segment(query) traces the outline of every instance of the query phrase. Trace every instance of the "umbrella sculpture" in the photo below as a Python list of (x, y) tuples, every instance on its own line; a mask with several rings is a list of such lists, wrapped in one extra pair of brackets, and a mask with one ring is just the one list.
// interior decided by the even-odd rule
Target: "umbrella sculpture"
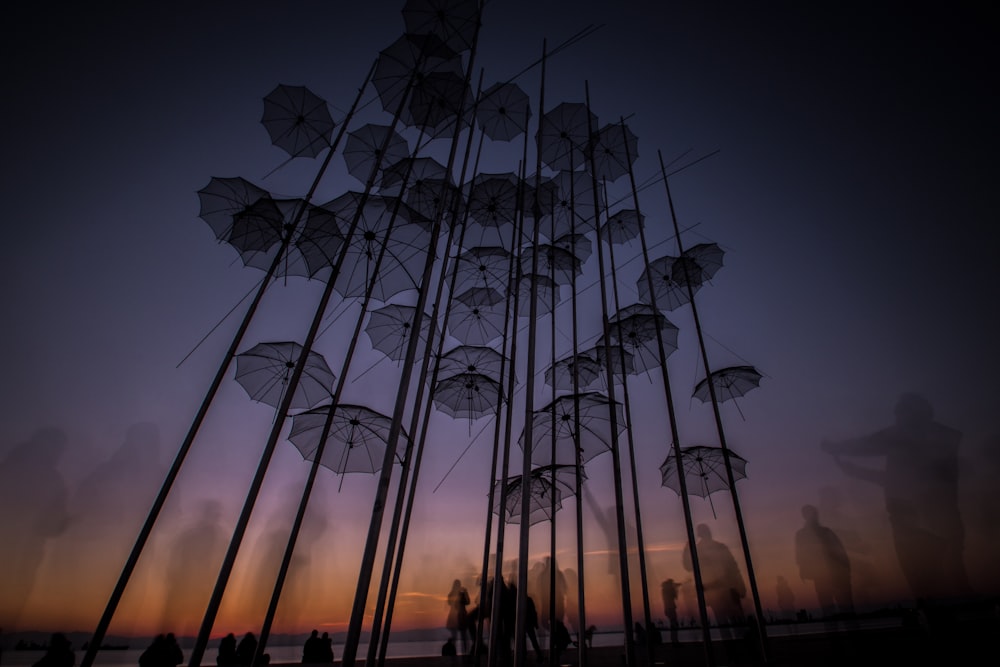
[[(400, 361), (404, 359), (410, 334), (413, 332), (412, 323), (415, 318), (415, 308), (411, 306), (388, 304), (378, 309), (371, 311), (365, 330), (371, 341), (373, 348), (378, 350), (394, 361)], [(430, 318), (425, 316), (421, 320), (420, 341), (426, 341), (427, 333), (430, 329)]]
[[(647, 372), (660, 367), (661, 353), (664, 359), (677, 349), (679, 329), (662, 314), (643, 304), (635, 304), (624, 308), (609, 319), (608, 332), (612, 343), (622, 345), (632, 356), (637, 372)], [(664, 347), (662, 351), (657, 349), (657, 329), (659, 330)]]
[(552, 312), (556, 304), (561, 303), (561, 294), (558, 286), (552, 279), (545, 275), (522, 273), (517, 294), (519, 301), (519, 317), (529, 317), (532, 287), (532, 280), (534, 280), (537, 300), (537, 312), (539, 316)]
[[(569, 234), (588, 234), (595, 229), (594, 181), (590, 175), (581, 171), (567, 171), (563, 170), (552, 178), (553, 189), (550, 195), (554, 226), (553, 235), (557, 237)], [(605, 204), (603, 189), (598, 188), (597, 206), (603, 209)], [(578, 253), (574, 253), (584, 261), (585, 257)], [(543, 225), (543, 231), (550, 232)]]
[(711, 398), (709, 382), (714, 386), (716, 397), (720, 403), (732, 399), (739, 411), (739, 407), (735, 399), (743, 396), (749, 391), (759, 386), (762, 376), (753, 366), (742, 365), (723, 368), (712, 372), (709, 377), (698, 382), (692, 395), (704, 402), (709, 402)]
[[(579, 276), (582, 272), (582, 264), (579, 260), (571, 251), (556, 245), (540, 244), (534, 247), (525, 247), (521, 255), (521, 264), (523, 273), (530, 273), (533, 262), (537, 262), (537, 272), (554, 280), (557, 285), (569, 285), (572, 281), (573, 275)], [(537, 254), (537, 260), (533, 257)]]
[(406, 125), (417, 128), (428, 136), (437, 138), (453, 135), (470, 124), (473, 96), (464, 75), (446, 70), (445, 72), (432, 72), (421, 78), (414, 86), (401, 118)]
[(580, 233), (567, 233), (560, 236), (553, 241), (552, 245), (559, 247), (572, 253), (581, 265), (585, 263), (591, 257), (593, 250), (593, 244), (590, 238), (584, 234)]
[(623, 209), (610, 216), (602, 226), (601, 231), (602, 238), (616, 244), (626, 243), (634, 239), (639, 235), (645, 216), (634, 209)]
[(274, 145), (283, 149), (292, 157), (314, 157), (330, 146), (332, 134), (335, 125), (325, 101), (303, 86), (292, 86), (280, 84), (264, 98), (264, 109), (261, 121), (268, 133)]
[(555, 171), (566, 170), (575, 170), (585, 164), (585, 152), (590, 142), (590, 127), (597, 126), (597, 117), (582, 103), (573, 103), (563, 102), (544, 114), (537, 135), (542, 163)]
[(436, 72), (453, 72), (459, 74), (463, 72), (462, 61), (457, 52), (448, 46), (439, 37), (428, 34), (406, 33), (380, 52), (375, 70), (372, 76), (372, 83), (376, 90), (384, 110), (391, 114), (396, 114), (400, 109), (404, 93), (428, 74)]
[[(236, 356), (237, 365), (235, 378), (253, 400), (267, 404), (277, 408), (281, 403), (286, 387), (303, 349), (300, 344), (293, 342), (269, 342), (261, 343)], [(294, 409), (309, 409), (332, 397), (332, 390), (335, 377), (322, 355), (309, 351), (302, 375), (289, 406)]]
[(714, 243), (696, 245), (684, 251), (680, 257), (667, 256), (651, 261), (637, 282), (640, 300), (651, 303), (647, 277), (647, 271), (652, 274), (657, 307), (662, 310), (674, 310), (679, 306), (689, 302), (692, 294), (698, 291), (705, 282), (711, 279), (723, 264), (723, 251)]
[[(681, 460), (688, 493), (703, 498), (708, 498), (711, 505), (710, 495), (714, 492), (730, 488), (725, 468), (724, 453), (721, 448), (704, 446), (689, 446), (681, 449)], [(672, 489), (677, 493), (681, 493), (678, 477), (677, 457), (671, 453), (660, 467), (662, 475), (662, 486)], [(735, 480), (746, 478), (746, 460), (730, 451), (728, 456)], [(712, 506), (713, 516), (715, 516), (714, 504)]]
[(505, 497), (505, 502), (503, 508), (498, 507), (494, 510), (508, 524), (520, 524), (522, 498), (526, 485), (529, 496), (529, 513), (528, 524), (532, 525), (544, 521), (551, 520), (553, 507), (557, 510), (561, 508), (562, 490), (559, 484), (553, 485), (550, 476), (536, 476), (533, 472), (528, 478), (527, 484), (523, 484), (521, 475), (512, 476), (496, 482), (496, 497)]
[(448, 178), (447, 167), (432, 157), (407, 157), (384, 168), (380, 184), (380, 193), (384, 195), (400, 195), (399, 188), (405, 184), (407, 189), (418, 188), (426, 181), (438, 183)]
[(501, 383), (500, 371), (505, 362), (502, 354), (490, 347), (469, 345), (461, 345), (445, 353), (440, 359), (438, 372), (441, 377), (449, 377), (461, 373), (479, 373)]
[(480, 0), (408, 0), (402, 11), (405, 26), (408, 33), (419, 34), (431, 34), (438, 37), (451, 48), (457, 51), (465, 51), (471, 48), (480, 19)]
[(285, 223), (284, 213), (267, 191), (240, 177), (224, 178), (212, 177), (207, 185), (198, 192), (200, 204), (199, 217), (210, 226), (218, 240), (229, 243), (238, 251), (245, 262), (254, 254), (264, 251), (281, 241)]
[(504, 294), (498, 290), (491, 287), (472, 287), (455, 296), (448, 322), (449, 333), (464, 344), (477, 345), (485, 345), (503, 336), (504, 313), (501, 305), (505, 299)]
[(388, 126), (369, 123), (353, 131), (348, 133), (343, 152), (343, 157), (349, 173), (364, 184), (373, 175), (373, 171), (383, 170), (409, 156), (409, 148), (405, 139)]
[[(558, 391), (572, 391), (575, 386), (584, 388), (592, 384), (600, 377), (603, 367), (591, 356), (582, 354), (568, 356), (556, 361), (546, 369), (544, 375), (546, 384), (553, 386)], [(577, 379), (574, 384), (574, 375)]]
[(528, 95), (514, 83), (496, 83), (481, 93), (477, 118), (478, 124), (485, 135), (494, 140), (501, 141), (510, 141), (525, 131), (531, 114)]
[[(626, 375), (634, 375), (640, 372), (635, 364), (634, 355), (629, 350), (625, 349), (620, 345), (612, 344), (610, 347), (610, 360), (611, 372), (614, 377), (623, 377)], [(581, 352), (582, 354), (593, 357), (601, 367), (602, 374), (606, 370), (607, 366), (604, 361), (605, 357), (605, 346), (603, 341), (598, 341), (594, 346)]]
[(502, 227), (514, 224), (517, 209), (517, 191), (518, 179), (514, 173), (489, 174), (480, 173), (473, 179), (468, 200), (468, 214), (475, 222), (484, 227)]
[(291, 428), (288, 437), (306, 460), (313, 461), (324, 426), (332, 409), (333, 416), (320, 464), (339, 474), (358, 472), (374, 473), (381, 469), (392, 418), (363, 406), (344, 404), (338, 404), (319, 407), (293, 416)]
[[(612, 448), (614, 436), (624, 432), (626, 425), (622, 405), (616, 401), (613, 405), (606, 396), (596, 391), (562, 396), (532, 413), (532, 463), (539, 465), (555, 464), (575, 465), (578, 451), (581, 464)], [(554, 433), (556, 441), (555, 459), (553, 462), (551, 443)], [(615, 415), (617, 434), (612, 433), (612, 409)], [(523, 432), (518, 444), (523, 448)]]
[(457, 256), (456, 271), (456, 284), (471, 285), (505, 291), (508, 279), (510, 256), (510, 252), (501, 247), (495, 246), (488, 247), (476, 246), (469, 249)]
[(599, 130), (588, 148), (593, 154), (594, 174), (598, 180), (614, 181), (627, 174), (638, 155), (637, 138), (628, 128), (620, 123), (608, 124)]
[(467, 418), (471, 421), (486, 415), (492, 416), (496, 411), (496, 407), (502, 399), (502, 391), (499, 382), (481, 373), (475, 372), (464, 372), (439, 380), (434, 388), (433, 400), (438, 409), (454, 418)]

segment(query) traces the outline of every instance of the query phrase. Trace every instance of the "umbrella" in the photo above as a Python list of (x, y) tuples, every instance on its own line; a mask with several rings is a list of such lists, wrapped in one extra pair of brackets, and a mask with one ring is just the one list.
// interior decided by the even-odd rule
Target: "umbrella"
[[(615, 438), (623, 432), (626, 427), (622, 405), (617, 402), (611, 403), (607, 397), (597, 392), (585, 392), (561, 396), (542, 408), (532, 412), (532, 462), (537, 465), (557, 463), (571, 465), (576, 463), (578, 450), (580, 463), (585, 463), (596, 456), (611, 449)], [(556, 443), (556, 461), (552, 460), (551, 443), (554, 434)], [(612, 409), (616, 419), (616, 430), (611, 429)], [(518, 444), (523, 448), (523, 432)], [(579, 432), (575, 431), (579, 420)]]
[(452, 210), (455, 201), (461, 197), (459, 189), (451, 182), (450, 178), (426, 178), (416, 183), (409, 188), (405, 198), (406, 203), (426, 218), (432, 220), (442, 217)]
[(513, 224), (517, 210), (517, 188), (519, 179), (512, 173), (503, 173), (495, 174), (479, 173), (473, 180), (468, 199), (468, 213), (473, 220), (483, 227), (500, 227)]
[(301, 255), (310, 278), (314, 277), (319, 273), (334, 266), (343, 246), (344, 236), (340, 218), (337, 213), (321, 206), (310, 206), (301, 232), (294, 245)]
[(405, 139), (388, 126), (369, 123), (349, 133), (342, 153), (349, 173), (363, 183), (367, 183), (368, 179), (376, 172), (396, 163), (409, 156), (409, 148)]
[(462, 75), (464, 71), (462, 61), (457, 52), (435, 35), (406, 33), (380, 52), (372, 78), (372, 83), (378, 94), (384, 110), (391, 114), (399, 113), (402, 97), (409, 87), (419, 84), (422, 78), (433, 72), (451, 72)]
[(709, 377), (698, 382), (692, 395), (705, 403), (711, 400), (709, 385), (709, 379), (715, 389), (716, 397), (720, 403), (733, 398), (735, 405), (735, 399), (743, 396), (752, 389), (758, 387), (763, 376), (752, 366), (743, 365), (723, 368), (712, 372)]
[(538, 306), (537, 314), (541, 315), (551, 312), (557, 303), (561, 302), (561, 295), (557, 284), (548, 276), (536, 274), (522, 273), (517, 295), (519, 299), (519, 317), (530, 317), (530, 305), (532, 278), (534, 278)]
[(501, 379), (501, 368), (505, 361), (502, 354), (491, 347), (471, 345), (461, 345), (445, 353), (440, 359), (438, 372), (441, 377), (447, 377), (462, 373), (479, 373), (499, 383)]
[[(303, 346), (294, 342), (269, 342), (259, 344), (237, 356), (236, 380), (246, 391), (251, 399), (277, 408), (281, 402), (295, 366), (302, 354)], [(331, 397), (335, 377), (322, 355), (309, 351), (304, 368), (290, 405), (291, 409), (308, 409)]]
[(466, 418), (473, 420), (488, 414), (494, 414), (498, 405), (502, 400), (502, 392), (499, 382), (485, 375), (475, 372), (463, 372), (438, 381), (433, 390), (433, 400), (438, 409), (454, 418)]
[(544, 114), (537, 135), (542, 163), (555, 171), (576, 169), (584, 164), (585, 151), (589, 144), (591, 128), (597, 125), (597, 117), (582, 103), (573, 103), (563, 102)]
[[(599, 377), (602, 367), (594, 357), (582, 354), (568, 356), (556, 361), (545, 370), (545, 382), (557, 390), (568, 391), (589, 386)], [(574, 387), (574, 375), (576, 379), (576, 387)]]
[[(392, 360), (401, 361), (405, 357), (416, 309), (411, 306), (389, 304), (370, 312), (365, 331), (371, 341), (373, 348), (379, 350)], [(425, 343), (427, 334), (430, 329), (430, 318), (425, 315), (421, 320), (420, 340)]]
[(423, 77), (413, 88), (406, 108), (401, 116), (401, 120), (408, 125), (419, 129), (426, 134), (433, 137), (449, 136), (469, 125), (473, 106), (472, 93), (463, 75), (449, 71), (432, 72)]
[[(637, 370), (647, 372), (661, 365), (661, 357), (665, 359), (677, 349), (679, 329), (660, 313), (655, 311), (649, 306), (642, 304), (635, 304), (622, 309), (608, 320), (608, 334), (612, 343), (621, 345), (631, 353)], [(658, 349), (657, 329), (664, 346), (662, 351)]]
[(449, 180), (447, 167), (432, 157), (406, 157), (386, 167), (383, 171), (380, 187), (382, 194), (400, 195), (400, 189), (404, 186), (408, 189), (419, 188), (424, 182), (439, 183), (443, 180)]
[(525, 131), (531, 114), (528, 95), (514, 83), (496, 83), (481, 94), (477, 116), (479, 126), (485, 135), (494, 140), (503, 141), (510, 141)]
[[(595, 224), (595, 204), (593, 178), (585, 172), (561, 171), (551, 179), (554, 187), (552, 202), (554, 221), (554, 235), (558, 237), (567, 234), (586, 234), (596, 229)], [(597, 206), (603, 209), (605, 202), (603, 191), (598, 189)]]
[(602, 239), (614, 244), (623, 244), (637, 237), (642, 227), (645, 216), (634, 209), (623, 209), (611, 215), (601, 228)]
[(682, 253), (681, 258), (687, 261), (682, 265), (683, 269), (688, 271), (692, 281), (701, 284), (712, 279), (716, 273), (723, 265), (724, 251), (715, 243), (702, 243), (690, 247)]
[(467, 345), (484, 345), (503, 335), (504, 308), (497, 306), (505, 300), (504, 294), (498, 290), (491, 287), (471, 287), (455, 296), (448, 322), (450, 334)]
[(336, 199), (323, 205), (340, 219), (342, 226), (347, 227), (358, 213), (358, 205), (365, 199), (355, 231), (352, 236), (335, 288), (346, 298), (363, 296), (377, 274), (372, 297), (383, 302), (402, 291), (418, 288), (421, 279), (430, 237), (430, 225), (425, 218), (397, 198), (372, 195), (366, 198), (359, 193), (349, 191)]
[(506, 290), (509, 272), (510, 252), (500, 246), (476, 246), (468, 249), (457, 257), (456, 270), (456, 285), (472, 285), (499, 290)]
[[(532, 247), (526, 247), (521, 254), (521, 265), (523, 273), (530, 273), (533, 261), (537, 261), (537, 273), (550, 277), (558, 285), (567, 285), (571, 283), (573, 275), (579, 276), (582, 272), (582, 263), (571, 251), (557, 245), (540, 244)], [(533, 258), (537, 254), (537, 260)]]
[[(681, 449), (681, 458), (686, 488), (688, 494), (711, 500), (710, 495), (717, 491), (730, 488), (725, 467), (724, 452), (720, 447), (692, 446)], [(672, 489), (677, 493), (681, 493), (676, 456), (672, 452), (660, 467), (662, 478), (662, 486)], [(730, 451), (729, 459), (734, 479), (744, 479), (746, 475), (746, 460)], [(714, 504), (711, 509), (715, 515)]]
[[(638, 296), (642, 302), (652, 303), (654, 296), (657, 308), (661, 310), (672, 311), (691, 300), (687, 286), (688, 284), (681, 266), (677, 264), (677, 258), (672, 256), (664, 256), (650, 262), (637, 281)], [(691, 282), (692, 293), (701, 288), (701, 283)], [(652, 295), (650, 292), (649, 277), (652, 277)]]
[(375, 473), (381, 468), (392, 422), (391, 418), (366, 407), (347, 404), (339, 404), (320, 407), (294, 416), (288, 438), (295, 446), (306, 460), (314, 461), (326, 423), (331, 422), (319, 463), (339, 474), (358, 472)]
[(281, 241), (285, 223), (285, 216), (275, 200), (263, 189), (240, 177), (224, 178), (212, 177), (207, 185), (198, 192), (200, 206), (199, 217), (207, 223), (220, 241), (227, 242), (237, 250), (245, 262), (256, 253), (264, 252)]
[(581, 233), (566, 233), (554, 240), (551, 245), (562, 248), (570, 252), (577, 258), (581, 265), (585, 263), (590, 257), (593, 251), (593, 245), (589, 237)]
[(273, 144), (283, 149), (292, 157), (314, 157), (330, 145), (333, 130), (335, 126), (325, 101), (303, 86), (292, 86), (280, 84), (264, 98), (264, 109), (261, 121), (268, 133)]
[(405, 26), (408, 33), (419, 34), (432, 34), (439, 38), (452, 49), (463, 51), (470, 49), (476, 34), (480, 19), (479, 0), (407, 0), (402, 11)]
[[(522, 475), (512, 476), (494, 483), (496, 487), (504, 487), (503, 494), (505, 503), (502, 509), (498, 506), (495, 511), (507, 524), (519, 524), (521, 517), (521, 504), (526, 485), (529, 498), (529, 525), (552, 519), (553, 506), (555, 510), (561, 509), (562, 490), (558, 484), (553, 485), (550, 477), (535, 475), (533, 471), (529, 476), (527, 484), (522, 484)], [(496, 491), (497, 497), (501, 497), (501, 488)]]
[[(637, 368), (635, 364), (633, 353), (619, 345), (611, 344), (610, 351), (611, 372), (614, 377), (623, 377), (626, 375), (632, 375), (637, 373)], [(603, 371), (606, 369), (605, 358), (605, 346), (602, 340), (597, 342), (595, 346), (581, 353), (595, 358)]]
[(593, 160), (594, 175), (600, 180), (614, 181), (628, 173), (637, 156), (637, 138), (626, 126), (620, 123), (613, 123), (605, 126), (598, 131), (589, 146), (589, 150)]

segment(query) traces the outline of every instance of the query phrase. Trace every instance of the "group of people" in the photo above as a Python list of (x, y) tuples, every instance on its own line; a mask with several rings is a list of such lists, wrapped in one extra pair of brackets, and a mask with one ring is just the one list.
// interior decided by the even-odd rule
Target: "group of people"
[(331, 664), (334, 660), (334, 654), (332, 646), (332, 639), (327, 632), (323, 632), (321, 637), (316, 629), (313, 629), (309, 637), (304, 644), (302, 658), (302, 664)]
[[(217, 660), (218, 667), (246, 667), (252, 664), (258, 648), (258, 642), (253, 632), (247, 632), (238, 643), (233, 633), (228, 633), (220, 642)], [(265, 653), (256, 661), (259, 666), (268, 665), (270, 658), (269, 654)]]
[(157, 635), (139, 657), (139, 667), (175, 667), (184, 661), (183, 653), (173, 633), (161, 634)]

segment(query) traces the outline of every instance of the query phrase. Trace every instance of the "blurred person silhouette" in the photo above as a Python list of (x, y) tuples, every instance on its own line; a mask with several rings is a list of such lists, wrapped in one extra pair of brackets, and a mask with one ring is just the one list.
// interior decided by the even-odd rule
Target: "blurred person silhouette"
[(566, 621), (572, 636), (580, 637), (579, 616), (578, 583), (578, 576), (575, 570), (571, 568), (566, 568), (563, 573), (566, 584), (565, 593), (565, 598)]
[(641, 646), (645, 646), (647, 640), (646, 631), (642, 624), (638, 620), (634, 624), (634, 634), (636, 643)]
[(675, 582), (671, 577), (661, 583), (661, 594), (663, 603), (664, 613), (669, 622), (669, 626), (670, 640), (672, 644), (677, 644), (679, 640), (678, 632), (679, 628), (679, 623), (677, 611), (677, 602), (679, 594), (680, 583)]
[[(236, 654), (237, 664), (245, 667), (251, 665), (254, 659), (254, 656), (257, 650), (258, 642), (255, 636), (252, 632), (246, 632), (243, 637), (237, 645)], [(258, 664), (268, 665), (270, 657), (266, 652), (262, 657), (262, 662)]]
[(37, 661), (31, 667), (72, 667), (75, 663), (75, 654), (72, 648), (72, 644), (63, 633), (58, 632), (51, 635), (47, 649), (43, 656)]
[(222, 509), (221, 503), (215, 500), (203, 500), (198, 505), (199, 517), (178, 535), (169, 553), (169, 562), (167, 568), (167, 587), (164, 605), (163, 622), (179, 629), (182, 635), (192, 634), (198, 629), (190, 615), (190, 610), (205, 606), (215, 583), (214, 568), (218, 567), (224, 554), (223, 534), (220, 524)]
[(313, 629), (303, 645), (302, 660), (302, 664), (316, 663), (320, 662), (319, 658), (320, 652), (320, 641), (318, 630)]
[(0, 552), (0, 626), (17, 630), (22, 614), (32, 594), (38, 573), (52, 539), (62, 535), (72, 523), (68, 507), (68, 486), (57, 466), (67, 447), (67, 436), (60, 428), (44, 428), (36, 431), (29, 440), (10, 449), (0, 463), (0, 533), (3, 537), (3, 547)]
[[(933, 408), (926, 398), (916, 393), (903, 393), (894, 408), (895, 423), (870, 435), (838, 442), (822, 440), (821, 449), (833, 456), (836, 464), (850, 476), (882, 486), (898, 562), (915, 599), (933, 600), (972, 593), (964, 563), (964, 529), (958, 505), (958, 450), (962, 435), (959, 431), (934, 421)], [(872, 468), (846, 461), (841, 457), (877, 457), (885, 460), (882, 468)]]
[[(563, 621), (565, 616), (567, 583), (564, 573), (560, 571), (551, 556), (546, 556), (538, 569), (533, 588), (538, 592), (539, 600), (538, 606), (540, 627), (548, 632), (553, 611), (555, 620)], [(550, 599), (552, 591), (552, 576), (555, 577), (554, 585), (555, 597)]]
[(334, 663), (334, 654), (332, 644), (332, 639), (328, 632), (324, 632), (321, 637), (318, 647), (318, 652), (319, 662), (326, 664)]
[(173, 633), (165, 634), (161, 633), (155, 636), (152, 642), (142, 653), (139, 658), (139, 667), (175, 667), (183, 662), (183, 654)]
[(460, 638), (462, 655), (468, 653), (469, 625), (467, 608), (471, 601), (468, 592), (459, 579), (455, 579), (447, 596), (447, 601), (449, 609), (446, 625), (452, 639)]
[(572, 644), (572, 640), (568, 630), (562, 621), (557, 620), (556, 625), (552, 633), (551, 649), (554, 654), (554, 660), (557, 665), (561, 664), (561, 656), (568, 648)]
[(230, 667), (238, 664), (237, 653), (237, 641), (234, 634), (230, 632), (220, 641), (216, 662), (219, 667)]
[(805, 523), (795, 534), (795, 556), (801, 580), (813, 582), (820, 607), (828, 625), (836, 626), (836, 621), (831, 618), (838, 614), (853, 614), (854, 608), (852, 589), (850, 560), (841, 541), (833, 530), (821, 524), (817, 507), (807, 504), (800, 509)]
[(781, 620), (786, 621), (794, 620), (796, 612), (794, 593), (784, 576), (778, 574), (776, 585), (776, 599), (781, 616)]
[[(711, 609), (722, 639), (732, 639), (736, 636), (731, 626), (743, 625), (745, 621), (741, 600), (746, 596), (746, 588), (738, 566), (730, 550), (724, 544), (713, 539), (710, 527), (703, 523), (696, 526), (698, 540), (696, 545), (701, 572), (706, 605)], [(693, 570), (689, 544), (685, 546), (682, 557), (682, 564), (687, 571)]]
[(444, 644), (442, 645), (441, 650), (441, 657), (453, 657), (457, 656), (457, 652), (454, 639), (453, 637), (448, 637)]

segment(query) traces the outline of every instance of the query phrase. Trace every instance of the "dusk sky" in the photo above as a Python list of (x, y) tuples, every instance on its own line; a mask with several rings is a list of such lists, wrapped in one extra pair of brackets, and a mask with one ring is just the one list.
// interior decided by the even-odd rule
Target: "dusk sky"
[[(820, 9), (800, 3), (626, 2), (492, 0), (485, 8), (475, 71), (484, 71), (484, 86), (513, 77), (551, 48), (592, 24), (601, 28), (548, 61), (544, 106), (584, 101), (585, 83), (601, 126), (624, 117), (638, 138), (637, 181), (649, 183), (659, 174), (657, 151), (678, 164), (716, 153), (669, 180), (685, 245), (718, 242), (726, 263), (696, 297), (712, 366), (752, 365), (764, 375), (759, 388), (721, 407), (729, 446), (748, 461), (747, 478), (738, 484), (763, 604), (773, 610), (777, 575), (788, 578), (800, 607), (815, 607), (814, 591), (796, 572), (792, 542), (806, 502), (850, 545), (859, 607), (907, 599), (878, 487), (845, 477), (819, 443), (871, 433), (890, 424), (901, 392), (921, 392), (933, 406), (936, 420), (961, 431), (959, 486), (969, 577), (979, 592), (1000, 593), (994, 519), (1000, 470), (1000, 360), (995, 343), (1000, 286), (994, 257), (997, 237), (996, 22), (981, 8), (951, 6), (936, 13), (903, 14), (889, 9)], [(93, 630), (140, 524), (234, 334), (244, 297), (261, 278), (199, 218), (198, 192), (213, 177), (242, 176), (278, 197), (303, 197), (320, 161), (286, 157), (260, 124), (263, 97), (279, 83), (306, 86), (329, 103), (334, 120), (341, 121), (376, 55), (403, 33), (402, 0), (361, 3), (305, 1), (126, 4), (94, 14), (88, 6), (26, 7), (3, 27), (6, 100), (2, 136), (5, 243), (0, 246), (4, 417), (0, 434), (0, 528), (4, 586), (19, 586), (22, 608), (0, 607), (3, 630)], [(253, 402), (231, 376), (209, 412), (111, 628), (111, 634), (195, 633), (274, 416), (274, 408)], [(482, 552), (493, 425), (433, 414), (394, 627), (444, 626), (452, 578), (473, 587)], [(275, 630), (346, 629), (377, 477), (320, 470), (297, 562)], [(309, 465), (283, 436), (276, 451), (212, 635), (259, 629), (279, 554)], [(661, 617), (658, 582), (691, 577), (682, 567), (684, 536), (680, 500), (659, 479), (670, 441), (659, 371), (629, 379), (654, 617)], [(586, 533), (588, 610), (601, 627), (612, 627), (621, 611), (599, 512), (612, 512), (611, 456), (607, 453), (587, 465)], [(689, 306), (666, 315), (680, 330), (679, 348), (668, 360), (682, 445), (718, 444), (710, 406), (690, 397), (703, 376)], [(324, 284), (291, 276), (271, 287), (240, 351), (261, 341), (303, 340)], [(399, 369), (362, 338), (343, 400), (391, 413)], [(676, 253), (662, 182), (639, 193), (653, 257)], [(315, 345), (338, 376), (358, 307), (333, 299), (331, 323)], [(728, 494), (692, 499), (695, 518), (738, 553), (738, 535)], [(634, 303), (641, 262), (637, 244), (615, 247), (622, 305)], [(516, 170), (522, 139), (484, 143), (480, 172)], [(557, 518), (560, 565), (575, 566), (574, 500), (568, 499)], [(313, 201), (323, 203), (361, 185), (337, 158)], [(540, 80), (537, 66), (515, 80), (531, 96), (534, 137)], [(557, 354), (569, 352), (569, 310), (557, 309)], [(390, 121), (377, 103), (367, 105), (349, 127)], [(532, 561), (548, 551), (548, 524), (532, 529)], [(549, 318), (539, 319), (539, 373), (547, 357)], [(585, 264), (581, 286), (595, 284), (597, 256)], [(592, 285), (580, 297), (596, 313), (600, 291)], [(552, 398), (539, 374), (536, 408)], [(580, 331), (590, 347), (598, 330)]]

